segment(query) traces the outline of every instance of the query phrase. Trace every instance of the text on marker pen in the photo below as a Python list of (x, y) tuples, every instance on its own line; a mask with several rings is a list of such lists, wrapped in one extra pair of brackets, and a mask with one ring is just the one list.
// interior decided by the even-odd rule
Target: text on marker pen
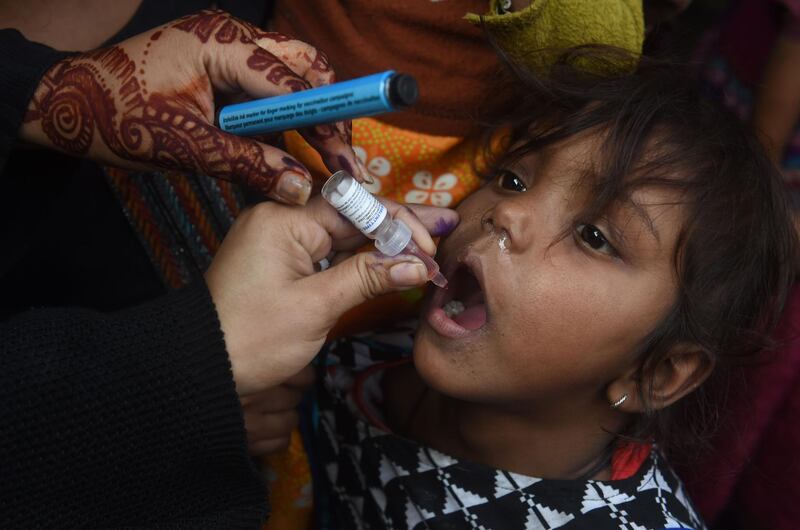
[(228, 133), (245, 136), (296, 129), (364, 117), (402, 109), (414, 104), (418, 97), (418, 85), (411, 75), (389, 71), (287, 94), (225, 106), (220, 110), (218, 118), (219, 127)]

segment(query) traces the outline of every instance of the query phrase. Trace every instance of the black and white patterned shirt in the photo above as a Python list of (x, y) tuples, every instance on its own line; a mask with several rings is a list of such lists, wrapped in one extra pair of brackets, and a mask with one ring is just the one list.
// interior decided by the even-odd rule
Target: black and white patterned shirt
[(652, 450), (636, 473), (622, 480), (552, 480), (527, 476), (455, 458), (377, 427), (374, 420), (380, 413), (373, 404), (380, 401), (380, 370), (377, 364), (410, 352), (413, 339), (412, 327), (378, 335), (362, 336), (337, 341), (328, 347), (325, 375), (320, 382), (315, 429), (316, 463), (323, 481), (320, 505), (330, 520), (322, 525), (342, 529), (533, 529), (650, 530), (683, 529), (702, 530), (706, 528), (694, 509), (683, 485), (657, 450)]

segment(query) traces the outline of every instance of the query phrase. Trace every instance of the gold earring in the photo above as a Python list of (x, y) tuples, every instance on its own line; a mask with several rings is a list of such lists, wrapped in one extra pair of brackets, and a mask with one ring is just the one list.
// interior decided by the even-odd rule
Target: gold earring
[(628, 397), (628, 393), (624, 393), (618, 400), (611, 404), (611, 408), (613, 409), (617, 409), (626, 401)]

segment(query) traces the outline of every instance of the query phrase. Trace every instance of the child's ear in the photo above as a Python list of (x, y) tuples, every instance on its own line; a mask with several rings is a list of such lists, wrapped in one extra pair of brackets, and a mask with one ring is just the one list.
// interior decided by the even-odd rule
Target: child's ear
[(702, 384), (710, 374), (714, 367), (714, 359), (709, 353), (695, 345), (681, 344), (675, 346), (652, 367), (642, 367), (641, 382), (637, 377), (641, 364), (635, 363), (621, 376), (608, 385), (606, 392), (610, 406), (622, 412), (633, 413), (643, 413), (649, 410), (656, 410), (664, 408), (679, 400)]

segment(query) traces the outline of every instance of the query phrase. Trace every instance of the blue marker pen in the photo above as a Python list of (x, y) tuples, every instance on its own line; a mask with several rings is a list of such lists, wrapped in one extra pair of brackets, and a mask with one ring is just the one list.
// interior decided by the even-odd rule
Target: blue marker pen
[(406, 107), (415, 103), (418, 96), (418, 88), (415, 79), (407, 74), (399, 74), (391, 70), (382, 73), (297, 92), (223, 107), (219, 114), (218, 122), (221, 129), (233, 134), (246, 136), (293, 129), (369, 116)]

